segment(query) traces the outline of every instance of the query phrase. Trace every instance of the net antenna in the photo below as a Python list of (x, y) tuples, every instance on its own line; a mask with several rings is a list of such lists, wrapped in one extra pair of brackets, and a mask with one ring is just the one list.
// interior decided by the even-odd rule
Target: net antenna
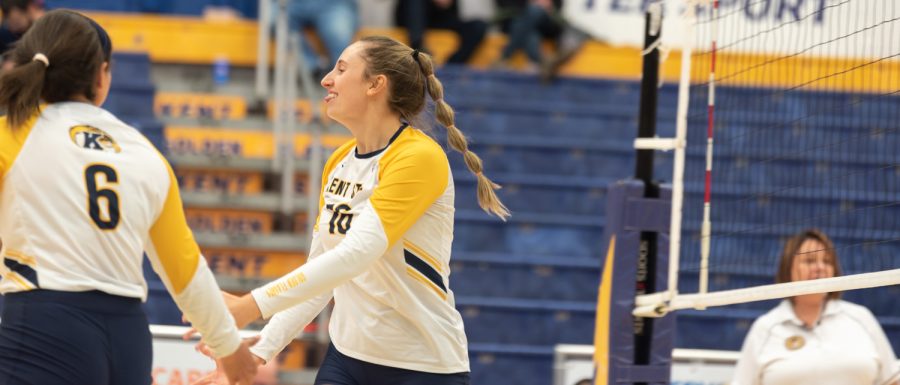
[[(816, 293), (842, 291), (900, 284), (900, 173), (900, 9), (898, 2), (874, 0), (842, 0), (798, 3), (795, 7), (768, 7), (766, 1), (722, 2), (715, 0), (683, 0), (682, 27), (683, 36), (675, 137), (638, 139), (634, 144), (637, 149), (674, 150), (668, 281), (668, 290), (637, 296), (634, 316), (658, 318), (673, 310), (726, 305)], [(785, 237), (808, 228), (818, 228), (833, 237), (845, 268), (845, 276), (809, 281), (710, 288), (709, 270), (760, 276), (771, 275)], [(693, 273), (697, 274), (697, 293), (678, 293), (679, 279)]]

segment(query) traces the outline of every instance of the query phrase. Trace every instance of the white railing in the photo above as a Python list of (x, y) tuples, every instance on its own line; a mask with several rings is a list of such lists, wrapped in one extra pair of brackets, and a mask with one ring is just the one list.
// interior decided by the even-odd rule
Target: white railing
[[(726, 385), (730, 381), (739, 353), (734, 351), (683, 349), (673, 349), (671, 384)], [(553, 385), (575, 385), (581, 380), (593, 378), (594, 368), (593, 357), (595, 348), (591, 345), (577, 345), (559, 344), (554, 348), (554, 376)]]
[[(672, 369), (670, 383), (674, 385), (727, 385), (731, 382), (735, 366), (740, 356), (740, 352), (719, 350), (681, 349), (674, 349), (672, 353)], [(594, 349), (593, 345), (579, 345), (559, 344), (554, 348), (554, 376), (553, 385), (575, 385), (583, 379), (593, 379), (594, 365), (593, 361)], [(894, 384), (900, 377), (900, 371), (880, 385)], [(897, 361), (898, 367), (900, 369), (900, 361)]]
[[(318, 189), (323, 162), (323, 153), (321, 138), (324, 128), (320, 114), (320, 99), (316, 80), (311, 74), (311, 68), (305, 62), (300, 40), (302, 36), (289, 30), (288, 10), (291, 0), (260, 0), (258, 25), (259, 29), (256, 75), (256, 95), (264, 105), (269, 99), (269, 89), (273, 94), (274, 118), (273, 126), (274, 146), (273, 169), (281, 173), (280, 212), (282, 219), (293, 223), (293, 215), (303, 207), (295, 203), (296, 150), (294, 146), (294, 136), (301, 129), (309, 133), (311, 138), (308, 148), (310, 157), (306, 171), (309, 178), (307, 200), (305, 207), (307, 215), (305, 244), (310, 244), (319, 201)], [(310, 100), (311, 124), (298, 128), (296, 103), (299, 96)], [(275, 47), (274, 84), (270, 85), (268, 73), (271, 15), (275, 16)], [(317, 340), (321, 343), (328, 343), (327, 328), (320, 328)], [(329, 311), (327, 307), (318, 317), (322, 321), (329, 319)], [(274, 2), (275, 8), (270, 7)]]

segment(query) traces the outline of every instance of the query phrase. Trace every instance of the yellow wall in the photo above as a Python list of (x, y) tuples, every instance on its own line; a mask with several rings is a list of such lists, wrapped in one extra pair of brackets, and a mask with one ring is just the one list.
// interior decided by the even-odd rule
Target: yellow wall
[(214, 232), (230, 234), (268, 234), (272, 233), (273, 214), (268, 212), (263, 212), (240, 210), (206, 209), (186, 208), (185, 213), (188, 223), (193, 231), (204, 232)]
[(216, 119), (238, 120), (246, 118), (247, 112), (247, 104), (243, 97), (232, 95), (226, 95), (207, 93), (191, 93), (157, 92), (154, 99), (154, 110), (156, 115), (175, 118), (186, 117), (191, 117), (195, 118), (202, 117)]
[(239, 250), (208, 248), (204, 248), (203, 253), (207, 260), (211, 269), (218, 274), (237, 277), (272, 278), (277, 278), (289, 273), (306, 262), (306, 256), (301, 254), (248, 250)]
[(212, 170), (197, 170), (178, 167), (175, 172), (182, 191), (211, 193), (218, 194), (230, 194), (253, 195), (261, 193), (263, 189), (263, 175), (260, 173), (251, 172)]
[(166, 16), (126, 13), (89, 13), (89, 15), (107, 30), (113, 42), (114, 49), (118, 51), (133, 51), (148, 52), (153, 61), (198, 64), (208, 64), (219, 58), (225, 58), (235, 65), (253, 65), (256, 61), (257, 27), (255, 22), (244, 20), (231, 20), (209, 21), (194, 17)]
[[(174, 154), (233, 156), (272, 159), (274, 152), (274, 137), (272, 132), (251, 131), (219, 128), (168, 126), (165, 132), (169, 153)], [(350, 139), (349, 135), (322, 135), (322, 145), (328, 149), (335, 149)], [(296, 134), (294, 143), (296, 156), (304, 156), (309, 146), (311, 138), (308, 134)]]

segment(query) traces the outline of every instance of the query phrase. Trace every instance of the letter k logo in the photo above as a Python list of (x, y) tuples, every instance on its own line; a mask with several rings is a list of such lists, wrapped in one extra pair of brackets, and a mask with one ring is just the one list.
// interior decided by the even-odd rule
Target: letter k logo
[(98, 150), (102, 150), (102, 148), (97, 141), (103, 134), (89, 133), (91, 132), (84, 132), (84, 142), (83, 147), (87, 149)]

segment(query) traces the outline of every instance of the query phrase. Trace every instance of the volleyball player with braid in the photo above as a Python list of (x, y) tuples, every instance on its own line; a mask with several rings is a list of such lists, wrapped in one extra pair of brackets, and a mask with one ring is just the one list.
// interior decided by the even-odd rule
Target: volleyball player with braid
[(260, 318), (272, 318), (262, 332), (262, 339), (250, 350), (263, 360), (271, 360), (320, 312), (333, 296), (336, 305), (329, 324), (332, 342), (315, 384), (323, 385), (432, 385), (469, 384), (467, 343), (461, 316), (455, 308), (454, 294), (449, 288), (449, 262), (453, 235), (454, 187), (448, 159), (441, 146), (424, 133), (408, 124), (426, 108), (426, 90), (434, 102), (437, 121), (447, 128), (449, 145), (464, 155), (467, 166), (478, 178), (478, 202), (485, 211), (505, 219), (510, 214), (493, 191), (498, 187), (483, 174), (480, 157), (468, 150), (465, 136), (455, 127), (453, 109), (444, 101), (442, 84), (434, 75), (432, 58), (387, 37), (366, 37), (346, 48), (334, 68), (320, 83), (329, 91), (325, 99), (328, 115), (349, 129), (355, 138), (336, 150), (324, 165), (319, 213), (307, 264), (241, 298), (231, 298), (229, 306), (240, 327)]

